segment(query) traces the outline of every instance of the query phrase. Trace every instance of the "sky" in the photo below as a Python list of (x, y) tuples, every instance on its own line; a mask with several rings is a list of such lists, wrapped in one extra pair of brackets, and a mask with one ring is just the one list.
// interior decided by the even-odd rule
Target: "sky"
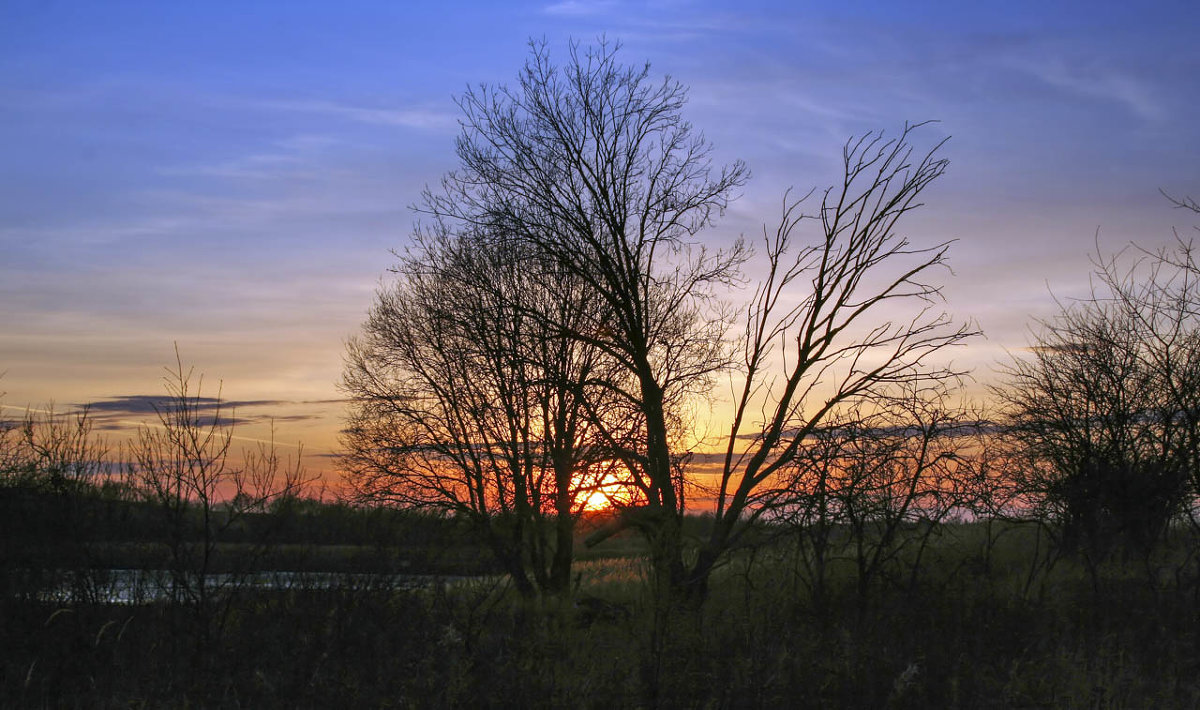
[(917, 245), (954, 239), (945, 289), (949, 312), (976, 321), (986, 334), (956, 355), (982, 385), (995, 380), (996, 364), (1028, 344), (1031, 319), (1051, 316), (1061, 301), (1087, 293), (1090, 253), (1135, 243), (1151, 249), (1193, 232), (1197, 217), (1172, 208), (1159, 191), (1200, 198), (1200, 18), (1191, 2), (760, 2), (573, 0), (558, 2), (75, 2), (0, 0), (0, 363), (3, 415), (52, 405), (60, 411), (91, 403), (99, 426), (115, 433), (149, 417), (176, 353), (203, 378), (202, 395), (223, 397), (236, 410), (240, 437), (261, 438), (273, 418), (279, 442), (303, 441), (310, 470), (330, 470), (345, 407), (337, 388), (346, 339), (355, 334), (393, 258), (408, 242), (421, 189), (455, 167), (456, 97), (471, 85), (513, 82), (535, 38), (561, 60), (570, 42), (620, 41), (622, 57), (691, 87), (685, 116), (713, 142), (717, 161), (745, 160), (753, 175), (738, 201), (703, 239), (719, 246), (777, 220), (782, 194), (790, 185), (803, 191), (837, 181), (842, 143), (873, 129), (895, 134), (907, 121), (937, 120), (916, 138), (926, 148), (945, 137), (950, 166), (903, 228)]

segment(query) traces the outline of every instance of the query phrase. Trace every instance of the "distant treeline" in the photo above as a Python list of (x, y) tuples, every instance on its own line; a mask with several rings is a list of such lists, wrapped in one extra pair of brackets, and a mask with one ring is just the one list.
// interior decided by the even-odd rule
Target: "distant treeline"
[[(358, 506), (343, 502), (290, 497), (279, 499), (267, 510), (242, 514), (220, 531), (207, 571), (218, 572), (251, 567), (260, 570), (434, 574), (478, 574), (495, 570), (487, 551), (467, 527), (454, 520), (391, 508)], [(180, 521), (165, 517), (159, 505), (128, 489), (110, 485), (93, 486), (82, 484), (56, 491), (27, 486), (0, 486), (0, 576), (7, 571), (51, 570), (62, 571), (119, 568), (169, 568), (174, 562), (170, 545), (176, 539), (187, 545), (204, 542), (205, 511), (192, 507)], [(220, 517), (226, 512), (219, 507), (208, 513)]]

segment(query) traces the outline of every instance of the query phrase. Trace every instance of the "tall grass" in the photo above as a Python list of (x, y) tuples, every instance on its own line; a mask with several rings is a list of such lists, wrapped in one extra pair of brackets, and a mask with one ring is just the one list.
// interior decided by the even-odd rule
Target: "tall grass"
[[(857, 535), (846, 528), (828, 528), (818, 584), (804, 527), (764, 529), (715, 572), (704, 606), (663, 607), (655, 602), (644, 540), (625, 534), (578, 556), (567, 596), (521, 599), (488, 554), (457, 521), (323, 503), (288, 494), (242, 514), (208, 538), (194, 536), (197, 508), (188, 502), (165, 529), (159, 507), (132, 489), (94, 484), (109, 470), (67, 465), (99, 454), (88, 444), (86, 420), (51, 420), (42, 428), (27, 425), (0, 490), (0, 707), (541, 707), (1186, 708), (1200, 706), (1200, 540), (1194, 527), (1175, 527), (1152, 553), (1125, 549), (1103, 558), (1066, 555), (1047, 524), (990, 520), (898, 529), (881, 564), (864, 568)], [(202, 570), (236, 580), (213, 587), (220, 624), (196, 624), (196, 608), (144, 586), (115, 601), (113, 569), (168, 570), (199, 540), (208, 545)], [(688, 537), (700, 538), (711, 518), (688, 519)], [(254, 582), (270, 570), (285, 573), (271, 586)], [(407, 576), (429, 574), (436, 580), (415, 588)], [(14, 428), (3, 442), (17, 446)]]
[[(990, 546), (982, 524), (949, 526), (937, 538), (921, 574), (872, 586), (870, 604), (861, 606), (853, 566), (836, 566), (826, 601), (818, 606), (797, 581), (789, 540), (735, 557), (716, 578), (704, 607), (673, 610), (667, 625), (656, 624), (646, 566), (637, 558), (598, 559), (576, 564), (571, 598), (522, 601), (503, 577), (489, 576), (415, 589), (353, 574), (323, 588), (245, 591), (238, 597), (222, 634), (196, 653), (182, 609), (165, 603), (122, 605), (15, 598), (0, 599), (1, 707), (635, 707), (1092, 708), (1195, 707), (1200, 701), (1200, 629), (1193, 583), (1150, 583), (1139, 564), (1114, 561), (1104, 568), (1098, 589), (1081, 561), (1066, 557), (1047, 567), (1033, 557), (1037, 532), (1032, 526), (1007, 530)], [(1193, 540), (1177, 539), (1169, 553), (1183, 561)]]

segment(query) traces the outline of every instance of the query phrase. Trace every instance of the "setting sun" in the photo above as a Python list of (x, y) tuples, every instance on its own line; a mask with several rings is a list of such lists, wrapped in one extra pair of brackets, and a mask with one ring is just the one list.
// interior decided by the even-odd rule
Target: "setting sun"
[(582, 510), (589, 512), (593, 512), (607, 510), (612, 507), (612, 501), (610, 497), (610, 493), (603, 490), (598, 490), (587, 495), (582, 506)]
[(582, 501), (580, 509), (584, 512), (597, 512), (612, 509), (615, 505), (628, 504), (630, 500), (630, 493), (627, 487), (616, 480), (614, 476), (610, 474), (600, 479), (601, 483), (593, 488), (592, 486), (582, 487), (578, 495), (578, 500)]

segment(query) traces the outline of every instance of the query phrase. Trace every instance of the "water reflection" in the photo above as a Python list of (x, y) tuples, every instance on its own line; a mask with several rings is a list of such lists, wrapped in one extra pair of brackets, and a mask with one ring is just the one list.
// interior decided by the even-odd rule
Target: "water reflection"
[(443, 575), (268, 571), (210, 574), (203, 577), (168, 570), (152, 569), (104, 569), (59, 574), (36, 595), (40, 600), (58, 602), (88, 602), (132, 605), (194, 598), (202, 586), (208, 595), (220, 595), (234, 592), (304, 590), (414, 590), (461, 583), (478, 577)]

